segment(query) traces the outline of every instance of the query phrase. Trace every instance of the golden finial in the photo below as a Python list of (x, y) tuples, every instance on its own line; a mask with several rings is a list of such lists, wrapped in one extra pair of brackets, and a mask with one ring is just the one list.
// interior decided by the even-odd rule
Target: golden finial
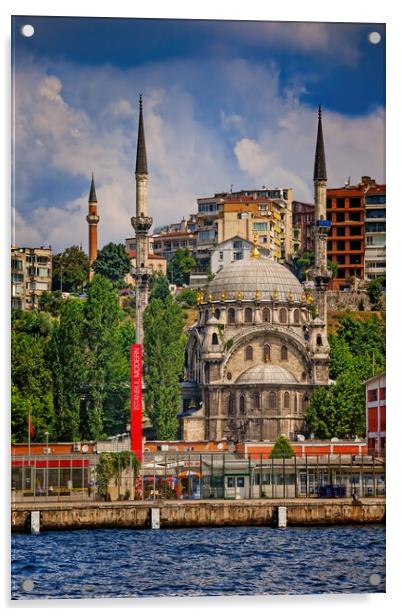
[(273, 293), (273, 297), (274, 301), (278, 301), (279, 297), (279, 293), (277, 289), (275, 289)]
[(301, 294), (301, 301), (304, 302), (306, 301), (306, 295), (304, 289)]
[(224, 301), (225, 301), (225, 293), (226, 292), (222, 291), (221, 296), (221, 300)]
[(311, 305), (314, 301), (313, 295), (309, 294), (307, 296), (307, 303)]
[(253, 248), (251, 252), (251, 258), (260, 258), (260, 256), (261, 256), (257, 246), (258, 242), (258, 234), (256, 230), (253, 235)]
[(201, 303), (201, 293), (199, 292), (197, 292), (196, 300), (198, 305)]
[(236, 294), (236, 299), (237, 301), (241, 301), (242, 299), (242, 294), (240, 290), (238, 290)]
[(293, 293), (291, 290), (288, 295), (288, 297), (289, 301), (293, 301)]
[(208, 301), (211, 302), (213, 301), (213, 296), (211, 292), (209, 292), (208, 297)]
[(255, 295), (255, 300), (258, 301), (259, 301), (260, 297), (260, 291), (257, 289), (256, 288)]

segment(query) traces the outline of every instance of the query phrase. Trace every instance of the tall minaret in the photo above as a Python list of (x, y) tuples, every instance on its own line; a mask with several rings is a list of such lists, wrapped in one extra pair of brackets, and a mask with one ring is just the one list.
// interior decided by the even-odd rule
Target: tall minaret
[(89, 264), (89, 280), (90, 282), (94, 274), (92, 267), (93, 262), (97, 259), (97, 226), (99, 221), (99, 217), (97, 213), (97, 199), (94, 181), (94, 176), (92, 173), (92, 178), (88, 203), (88, 214), (86, 218), (89, 226), (89, 242), (88, 246)]
[(326, 218), (326, 193), (327, 177), (324, 144), (321, 115), (321, 106), (318, 106), (318, 125), (314, 169), (315, 230), (315, 264), (312, 274), (315, 285), (315, 292), (318, 316), (310, 323), (309, 332), (309, 344), (313, 352), (314, 364), (314, 384), (328, 384), (329, 348), (327, 338), (327, 289), (331, 274), (327, 266), (327, 236), (332, 225)]
[(135, 175), (136, 181), (136, 216), (131, 218), (131, 223), (135, 231), (136, 237), (136, 265), (134, 273), (136, 281), (136, 340), (137, 344), (143, 344), (143, 314), (148, 302), (148, 281), (150, 273), (147, 265), (148, 261), (149, 243), (148, 233), (153, 221), (148, 215), (148, 173), (143, 118), (142, 99), (142, 95), (139, 96), (139, 119), (138, 130), (137, 151)]

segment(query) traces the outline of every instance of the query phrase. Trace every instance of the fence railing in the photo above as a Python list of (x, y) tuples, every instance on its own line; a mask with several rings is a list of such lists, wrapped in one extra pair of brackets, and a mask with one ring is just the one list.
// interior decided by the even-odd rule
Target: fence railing
[(12, 502), (47, 502), (112, 500), (199, 499), (302, 498), (376, 497), (385, 495), (385, 461), (377, 456), (354, 456), (338, 455), (295, 457), (288, 459), (270, 459), (262, 455), (240, 456), (229, 453), (174, 453), (163, 452), (156, 454), (146, 454), (139, 475), (135, 476), (132, 468), (119, 469), (109, 484), (107, 495), (101, 494), (97, 474), (98, 455), (76, 456), (16, 456), (12, 458)]

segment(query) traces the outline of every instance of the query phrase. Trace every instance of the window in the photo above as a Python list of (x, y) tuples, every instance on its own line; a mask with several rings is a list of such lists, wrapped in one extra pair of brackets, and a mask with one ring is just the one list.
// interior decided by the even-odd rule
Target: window
[(373, 210), (366, 210), (366, 219), (383, 218), (387, 217), (386, 216), (386, 210), (384, 209), (377, 209)]
[(262, 239), (262, 243), (266, 243), (268, 242), (268, 238), (267, 236), (263, 236), (259, 239)]
[(381, 223), (375, 222), (368, 222), (370, 223), (366, 223), (365, 228), (366, 228), (366, 232), (385, 232), (386, 226), (385, 227), (385, 222), (379, 222)]
[(256, 409), (260, 409), (260, 394), (259, 392), (255, 392), (252, 397), (253, 403), (253, 408)]
[(269, 391), (268, 402), (268, 408), (271, 409), (276, 409), (277, 407), (277, 397), (275, 392), (271, 391), (270, 393)]
[(281, 308), (279, 312), (279, 319), (280, 323), (287, 323), (287, 312), (285, 308)]
[(245, 349), (245, 359), (246, 361), (250, 361), (253, 360), (253, 350), (252, 346), (248, 345)]
[(296, 392), (294, 395), (294, 410), (296, 414), (298, 410), (298, 396)]
[(39, 268), (38, 272), (39, 276), (43, 277), (47, 277), (49, 274), (49, 270), (46, 268)]
[(288, 360), (288, 348), (286, 346), (282, 346), (281, 349), (281, 360), (285, 361)]
[(235, 322), (235, 309), (233, 308), (229, 308), (228, 313), (228, 323), (230, 324), (234, 324)]
[(361, 256), (359, 255), (351, 255), (350, 258), (350, 264), (354, 265), (359, 264), (361, 264)]
[(243, 251), (238, 251), (240, 252), (234, 252), (233, 255), (233, 260), (235, 261), (243, 259), (244, 255)]
[(267, 362), (271, 360), (271, 352), (270, 345), (268, 344), (264, 344), (263, 349), (263, 358), (264, 362)]
[[(354, 227), (350, 227), (349, 234), (351, 236), (357, 236), (362, 235), (363, 231), (363, 228), (360, 226), (352, 226)], [(371, 224), (370, 222), (369, 224)]]
[(337, 254), (336, 261), (339, 265), (344, 265), (345, 263), (345, 256), (343, 255), (338, 255)]
[(233, 243), (233, 249), (242, 249), (243, 247), (243, 242), (240, 240), (234, 240)]
[(300, 322), (300, 313), (299, 309), (295, 309), (293, 313), (293, 321), (295, 324), (299, 324)]
[(11, 261), (11, 266), (13, 269), (22, 270), (23, 268), (23, 263), (21, 260), (13, 259)]
[(217, 345), (219, 344), (218, 335), (215, 333), (213, 333), (212, 336), (212, 345)]
[(206, 325), (209, 319), (209, 312), (207, 309), (205, 312), (205, 323)]
[(337, 248), (335, 249), (338, 251), (344, 251), (345, 249), (345, 241), (337, 241), (336, 244)]
[(351, 240), (350, 243), (350, 250), (352, 251), (361, 250), (361, 241), (359, 240)]
[(245, 414), (245, 399), (243, 395), (241, 395), (239, 401), (239, 410), (241, 414)]
[(270, 322), (270, 312), (269, 308), (264, 308), (262, 312), (262, 318), (263, 322)]
[(370, 402), (377, 401), (377, 389), (373, 389), (368, 391), (368, 401)]
[(253, 229), (256, 231), (267, 231), (267, 224), (266, 222), (262, 222), (260, 223), (253, 223)]
[(23, 280), (23, 274), (17, 273), (12, 273), (11, 276), (11, 281), (14, 282), (22, 282)]
[(366, 203), (369, 204), (385, 204), (386, 202), (386, 195), (367, 195), (366, 198)]
[(381, 388), (380, 389), (380, 400), (385, 400), (386, 398), (386, 389), (387, 388), (383, 387)]
[(332, 251), (333, 242), (331, 241), (327, 241), (327, 249), (328, 251)]
[(359, 221), (360, 223), (361, 217), (361, 216), (360, 212), (350, 212), (349, 215), (349, 220), (352, 221)]
[(352, 208), (360, 208), (361, 206), (361, 198), (359, 197), (351, 197), (349, 200), (349, 207)]
[(284, 400), (283, 405), (284, 403), (284, 408), (289, 409), (290, 407), (290, 396), (289, 392), (285, 392), (284, 395)]
[(251, 308), (247, 307), (245, 310), (245, 323), (252, 323), (253, 319), (253, 313)]
[(322, 346), (323, 342), (322, 344), (322, 339), (321, 335), (317, 335), (317, 340), (316, 338), (317, 344), (317, 346)]
[(218, 308), (216, 308), (214, 312), (214, 317), (218, 320), (219, 320), (221, 313), (220, 309)]
[(223, 261), (224, 257), (224, 253), (225, 252), (221, 251), (219, 253), (219, 260), (222, 261)]
[(336, 201), (336, 207), (340, 209), (343, 209), (345, 206), (345, 199), (343, 198), (337, 198)]
[(345, 227), (337, 227), (336, 230), (336, 235), (337, 237), (341, 237), (345, 235)]
[(228, 415), (233, 415), (234, 413), (234, 401), (232, 395), (230, 395), (228, 399), (227, 409)]
[(343, 213), (336, 213), (336, 222), (344, 222), (345, 220), (345, 214)]

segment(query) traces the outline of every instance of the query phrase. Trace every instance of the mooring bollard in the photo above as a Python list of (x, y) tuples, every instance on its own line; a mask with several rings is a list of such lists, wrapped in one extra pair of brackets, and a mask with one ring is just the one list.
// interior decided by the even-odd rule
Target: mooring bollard
[(279, 506), (277, 509), (277, 527), (280, 528), (286, 528), (287, 526), (287, 508), (283, 506)]
[(160, 529), (160, 509), (158, 508), (151, 508), (151, 529)]
[(31, 514), (31, 533), (39, 533), (40, 531), (40, 511), (32, 511)]

